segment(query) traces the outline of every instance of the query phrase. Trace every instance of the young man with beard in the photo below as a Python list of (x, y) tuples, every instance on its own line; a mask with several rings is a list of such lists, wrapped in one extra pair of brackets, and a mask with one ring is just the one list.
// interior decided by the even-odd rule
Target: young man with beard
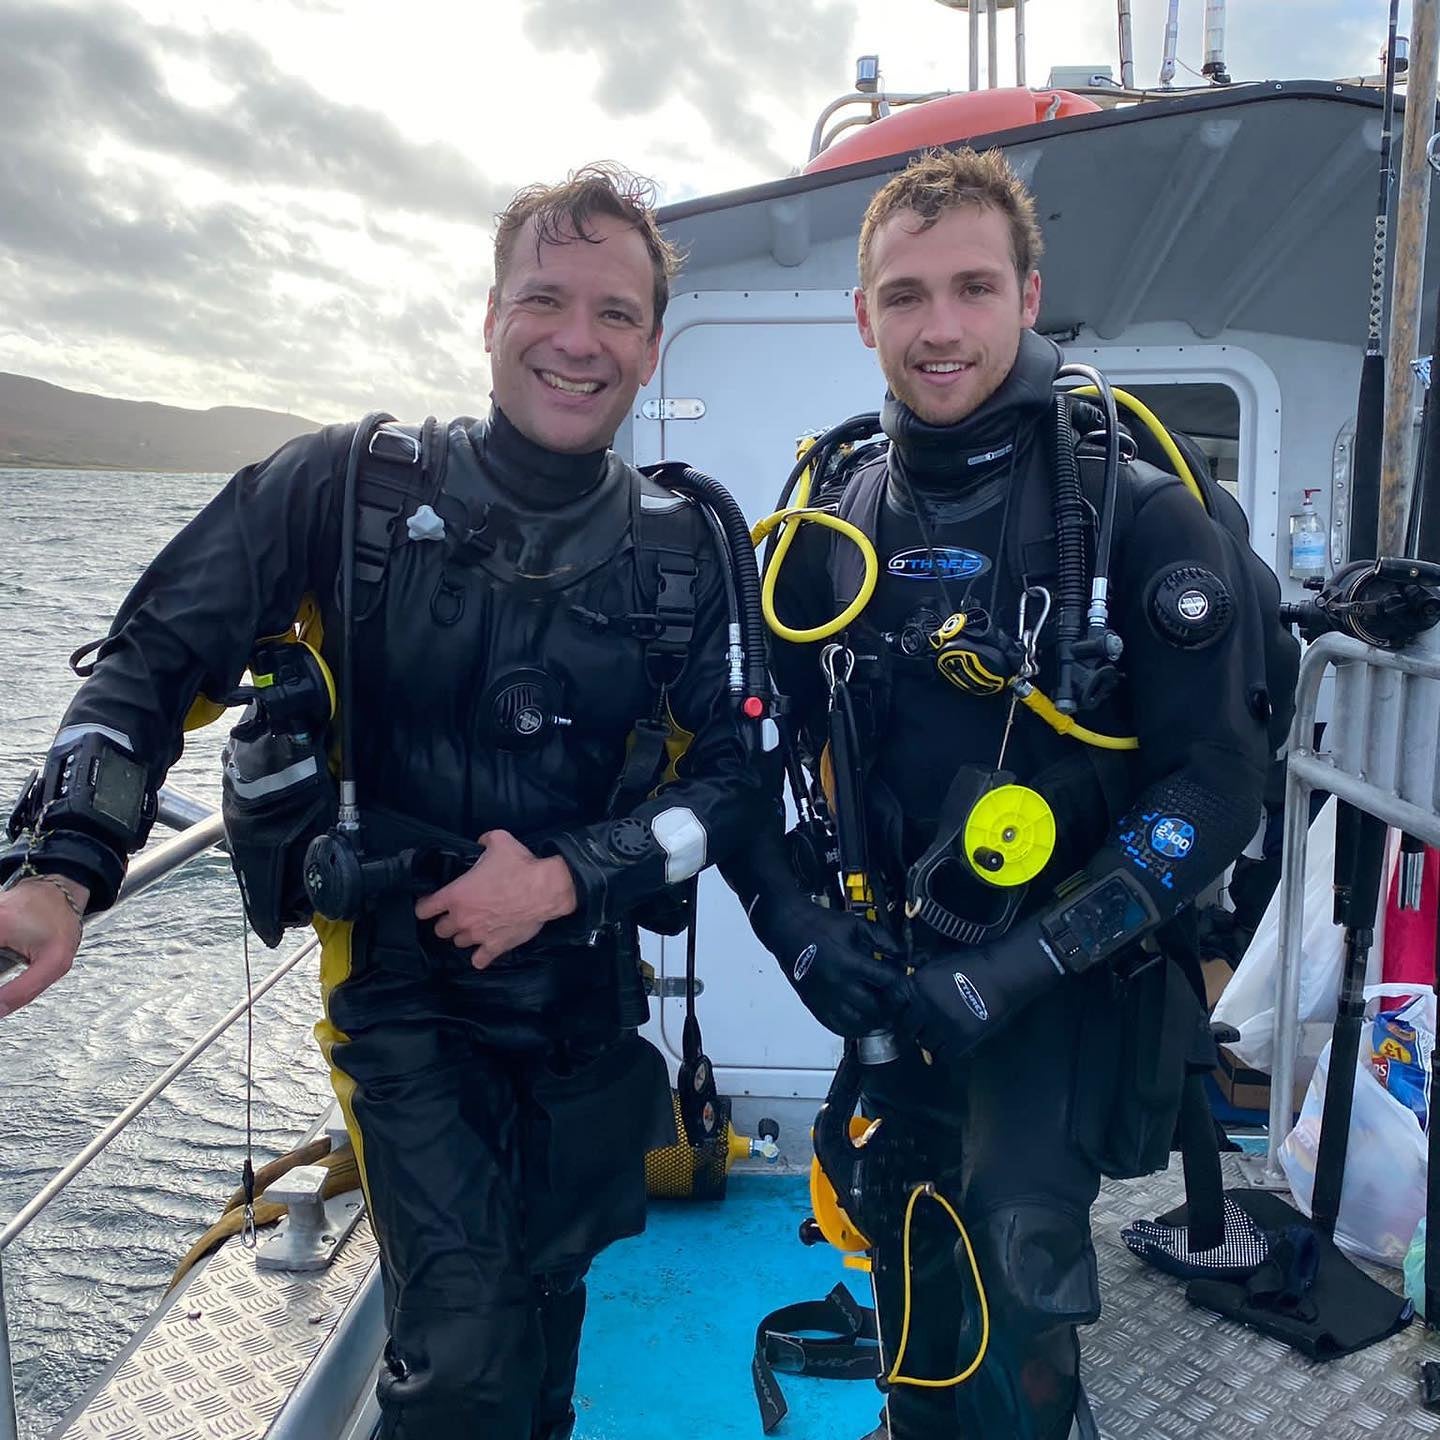
[[(895, 1155), (883, 1233), (869, 1233), (885, 1367), (892, 1368), (908, 1326), (901, 1376), (947, 1382), (983, 1360), (961, 1384), (890, 1384), (879, 1436), (903, 1440), (1064, 1440), (1097, 1434), (1081, 1384), (1077, 1328), (1098, 1317), (1099, 1295), (1087, 1215), (1099, 1189), (1112, 1098), (1119, 977), (1145, 970), (1142, 948), (1235, 858), (1256, 827), (1267, 755), (1266, 725), (1247, 692), (1235, 596), (1216, 527), (1180, 482), (1122, 473), (1134, 510), (1116, 532), (1111, 577), (1113, 626), (1125, 644), (1117, 689), (1079, 717), (1093, 731), (1139, 738), (1134, 752), (1095, 750), (1017, 708), (1012, 697), (952, 685), (936, 664), (934, 644), (945, 618), (962, 613), (986, 668), (998, 665), (1029, 585), (1057, 589), (1053, 485), (1060, 348), (1033, 330), (1041, 304), (1040, 239), (1032, 200), (1000, 155), (961, 150), (920, 157), (874, 196), (861, 228), (856, 319), (890, 387), (881, 417), (889, 454), (850, 478), (837, 508), (875, 541), (881, 575), (872, 600), (843, 636), (857, 716), (868, 865), (879, 901), (876, 920), (811, 903), (781, 853), (778, 829), (726, 869), (760, 936), (818, 1020), (849, 1040), (892, 1031), (899, 1057), (861, 1067), (863, 1112), (882, 1121), (873, 1143)], [(1043, 794), (1056, 816), (1056, 852), (1007, 917), (982, 879), (956, 864), (954, 797), (998, 770)], [(849, 543), (818, 526), (803, 526), (778, 577), (776, 610), (788, 626), (822, 626), (856, 593), (860, 571)], [(813, 765), (826, 745), (828, 688), (819, 646), (776, 642), (772, 664), (802, 751)], [(988, 1337), (964, 1248), (942, 1207), (924, 1199), (912, 1213), (907, 1283), (903, 1216), (909, 1184), (929, 1180), (967, 1226), (988, 1304)], [(1032, 588), (1023, 623), (1038, 630), (1036, 686), (1053, 696), (1057, 683), (1055, 614)], [(944, 893), (920, 885), (917, 867), (945, 857)], [(1184, 1045), (1160, 1069), (1184, 1066)], [(1190, 1034), (1204, 1025), (1191, 1000)]]
[[(154, 795), (182, 745), (182, 724), (197, 697), (228, 697), (262, 637), (286, 634), (308, 600), (309, 636), (338, 675), (346, 465), (367, 451), (357, 492), (352, 760), (367, 861), (422, 853), (466, 856), (450, 883), (393, 888), (322, 930), (325, 1016), (317, 1027), (360, 1163), (384, 1272), (389, 1341), (379, 1383), (384, 1440), (563, 1440), (569, 1433), (588, 1264), (604, 1245), (644, 1228), (644, 1151), (674, 1127), (665, 1062), (636, 1032), (645, 1015), (634, 914), (747, 837), (765, 804), (754, 764), (755, 734), (727, 690), (725, 567), (703, 515), (607, 448), (655, 364), (676, 256), (658, 231), (643, 182), (594, 166), (559, 185), (522, 190), (499, 220), (484, 341), (493, 361), (490, 415), (412, 431), (339, 425), (296, 440), (239, 473), (154, 561), (125, 602), (68, 712), (0, 861), (0, 944), (29, 963), (0, 993), (1, 1014), (27, 1003), (71, 968), (85, 915), (108, 907), (154, 816)], [(652, 743), (647, 774), (639, 732), (691, 740), (679, 758)]]

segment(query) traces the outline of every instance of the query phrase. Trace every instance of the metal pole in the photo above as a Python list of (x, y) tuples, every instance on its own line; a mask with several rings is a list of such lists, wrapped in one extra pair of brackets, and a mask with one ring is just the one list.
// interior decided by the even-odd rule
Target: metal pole
[(969, 90), (973, 93), (979, 90), (979, 46), (980, 42), (979, 7), (985, 0), (970, 0), (968, 8), (969, 60)]
[(1385, 85), (1381, 127), (1378, 195), (1374, 231), (1368, 325), (1358, 393), (1348, 512), (1345, 528), (1345, 559), (1370, 558), (1378, 553), (1377, 530), (1386, 397), (1386, 372), (1384, 321), (1389, 263), (1389, 217), (1394, 185), (1393, 160), (1393, 129), (1399, 0), (1390, 0), (1385, 62)]
[(1172, 84), (1177, 66), (1180, 0), (1169, 0), (1169, 5), (1164, 34), (1164, 43), (1162, 65), (1159, 77), (1159, 87), (1166, 88)]
[(0, 1263), (0, 1440), (18, 1440), (18, 1419), (14, 1390), (11, 1351), (6, 1314), (6, 1305), (3, 1278), (3, 1263)]
[(1424, 248), (1428, 227), (1430, 172), (1426, 151), (1434, 130), (1437, 87), (1437, 64), (1440, 54), (1440, 0), (1412, 0), (1411, 47), (1399, 183), (1386, 374), (1388, 384), (1382, 452), (1378, 536), (1380, 555), (1399, 555), (1404, 548), (1405, 513), (1415, 378), (1411, 365), (1418, 348), (1424, 272)]
[(998, 16), (999, 0), (988, 0), (987, 7), (988, 49), (988, 65), (987, 82), (988, 88), (997, 88), (999, 83), (998, 46)]
[(214, 806), (183, 790), (167, 784), (158, 792), (157, 817), (159, 823), (177, 831), (184, 830), (217, 813)]
[(1017, 86), (1023, 88), (1027, 86), (1026, 69), (1025, 36), (1025, 0), (1015, 0), (1014, 10), (1015, 14), (1016, 80)]
[[(1134, 89), (1134, 57), (1132, 0), (1117, 0), (1118, 37), (1121, 79), (1122, 86), (1127, 89)], [(1179, 1), (1172, 0), (1172, 8)]]
[(1335, 923), (1344, 925), (1342, 973), (1316, 1157), (1311, 1208), (1312, 1219), (1327, 1237), (1333, 1238), (1340, 1208), (1354, 1100), (1355, 1078), (1365, 1010), (1364, 988), (1369, 955), (1372, 948), (1384, 868), (1388, 829), (1382, 820), (1337, 799), (1334, 875)]
[[(1284, 819), (1282, 877), (1279, 891), (1278, 972), (1274, 1016), (1266, 1183), (1287, 1183), (1278, 1161), (1278, 1150), (1293, 1125), (1293, 1093), (1299, 1034), (1299, 991), (1302, 937), (1304, 932), (1304, 903), (1310, 787), (1297, 769), (1287, 773)], [(1305, 710), (1307, 719), (1314, 712)]]
[[(1440, 1243), (1428, 1242), (1429, 1235), (1440, 1233), (1440, 1127), (1433, 1123), (1433, 1108), (1428, 1128), (1426, 1216), (1425, 1220), (1427, 1239), (1424, 1262), (1425, 1313), (1430, 1328), (1440, 1327)], [(1432, 1050), (1430, 1096), (1440, 1096), (1440, 1055)], [(1440, 916), (1437, 916), (1435, 970), (1432, 978), (1440, 996)]]

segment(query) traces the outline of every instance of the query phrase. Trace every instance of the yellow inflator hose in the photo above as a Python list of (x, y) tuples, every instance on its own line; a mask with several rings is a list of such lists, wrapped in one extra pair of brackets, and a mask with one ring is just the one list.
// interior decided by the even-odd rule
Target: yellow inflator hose
[[(873, 543), (860, 528), (825, 509), (808, 507), (812, 471), (805, 469), (796, 485), (796, 504), (761, 519), (752, 529), (751, 540), (757, 547), (778, 528), (781, 532), (774, 554), (765, 570), (762, 585), (762, 610), (769, 629), (780, 638), (797, 644), (817, 643), (843, 631), (864, 611), (878, 583), (879, 561)], [(864, 566), (862, 582), (854, 599), (831, 621), (809, 628), (791, 627), (781, 620), (775, 608), (775, 592), (780, 568), (802, 524), (817, 523), (843, 535), (859, 548)], [(1027, 682), (1019, 691), (1021, 702), (1055, 731), (1098, 748), (1123, 751), (1139, 749), (1137, 736), (1112, 736), (1091, 730), (1057, 709), (1051, 700)], [(1181, 451), (1156, 415), (1134, 395), (1122, 389), (1112, 389), (1116, 402), (1136, 416), (1154, 436), (1176, 474), (1200, 504), (1205, 505), (1204, 495)], [(1082, 386), (1067, 393), (1089, 397), (1099, 395), (1095, 386)], [(814, 445), (812, 438), (801, 441), (798, 458)]]

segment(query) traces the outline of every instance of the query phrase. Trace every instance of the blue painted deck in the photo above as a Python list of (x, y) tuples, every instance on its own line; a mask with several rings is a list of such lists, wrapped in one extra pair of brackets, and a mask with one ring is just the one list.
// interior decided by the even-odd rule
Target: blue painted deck
[[(829, 1245), (806, 1249), (797, 1238), (798, 1225), (811, 1211), (804, 1175), (741, 1174), (731, 1176), (726, 1200), (706, 1203), (652, 1202), (647, 1233), (604, 1252), (593, 1268), (575, 1404), (578, 1417), (576, 1440), (673, 1440), (682, 1435), (714, 1440), (760, 1440), (762, 1433), (749, 1372), (755, 1329), (760, 1317), (783, 1304), (822, 1297), (842, 1278), (859, 1301), (870, 1304), (869, 1276), (843, 1268), (839, 1255)], [(791, 1410), (779, 1433), (786, 1440), (857, 1440), (876, 1426), (881, 1397), (872, 1382), (843, 1382), (782, 1375), (778, 1377)]]

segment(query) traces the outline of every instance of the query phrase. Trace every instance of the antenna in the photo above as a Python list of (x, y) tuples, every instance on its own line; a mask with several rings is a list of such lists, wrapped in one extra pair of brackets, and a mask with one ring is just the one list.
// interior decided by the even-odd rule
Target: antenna
[(1160, 89), (1169, 88), (1173, 83), (1177, 65), (1180, 0), (1169, 0), (1164, 36), (1164, 49), (1159, 81)]
[(967, 12), (969, 21), (969, 88), (972, 92), (980, 89), (980, 20), (983, 13), (987, 21), (988, 59), (987, 85), (990, 89), (999, 86), (998, 37), (998, 15), (1001, 10), (1014, 10), (1015, 17), (1016, 84), (1023, 87), (1026, 83), (1025, 48), (1025, 0), (936, 0), (946, 8)]
[(1132, 0), (1117, 0), (1117, 13), (1121, 84), (1126, 90), (1134, 88), (1134, 56)]

